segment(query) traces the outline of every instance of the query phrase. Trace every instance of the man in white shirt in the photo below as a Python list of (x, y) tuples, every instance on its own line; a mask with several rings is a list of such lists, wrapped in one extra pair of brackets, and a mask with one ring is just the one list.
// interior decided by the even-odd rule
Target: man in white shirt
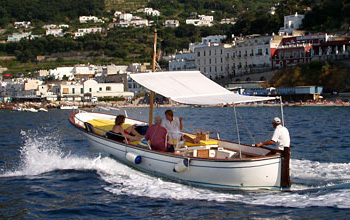
[(170, 139), (179, 139), (181, 135), (181, 131), (183, 127), (182, 122), (182, 117), (178, 118), (177, 117), (173, 117), (173, 111), (171, 110), (166, 110), (165, 113), (166, 120), (163, 120), (162, 122), (162, 126), (166, 128)]
[(281, 119), (277, 117), (275, 117), (272, 122), (273, 126), (275, 129), (274, 133), (271, 139), (271, 140), (255, 144), (255, 146), (260, 147), (266, 145), (276, 144), (278, 149), (280, 150), (284, 150), (284, 147), (290, 147), (290, 137), (289, 132), (287, 128), (281, 125)]
[[(193, 143), (198, 143), (201, 141), (200, 140), (196, 138), (194, 139), (190, 137), (187, 135), (182, 135), (181, 130), (182, 132), (183, 126), (182, 121), (182, 117), (178, 118), (177, 117), (173, 117), (173, 111), (171, 110), (166, 110), (165, 113), (165, 120), (162, 121), (162, 127), (165, 127), (168, 133), (168, 140), (170, 145), (175, 145), (173, 144), (177, 142), (176, 141), (184, 140)], [(171, 146), (168, 150), (169, 152), (173, 152), (174, 150), (174, 146)]]

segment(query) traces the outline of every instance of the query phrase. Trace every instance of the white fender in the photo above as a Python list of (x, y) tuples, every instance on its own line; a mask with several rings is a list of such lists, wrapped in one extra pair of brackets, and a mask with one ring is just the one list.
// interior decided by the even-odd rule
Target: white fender
[(126, 159), (131, 162), (135, 164), (140, 164), (142, 160), (142, 157), (139, 155), (133, 154), (135, 153), (128, 152), (126, 155)]
[(186, 159), (184, 159), (175, 165), (174, 169), (172, 170), (175, 172), (181, 172), (185, 171), (188, 167), (189, 169), (190, 160), (185, 158)]

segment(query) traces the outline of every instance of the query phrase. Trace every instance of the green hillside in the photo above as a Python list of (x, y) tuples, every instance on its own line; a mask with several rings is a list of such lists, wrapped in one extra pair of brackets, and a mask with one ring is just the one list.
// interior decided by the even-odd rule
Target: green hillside
[(105, 2), (106, 10), (109, 11), (113, 10), (116, 11), (123, 11), (127, 12), (134, 11), (140, 8), (145, 7), (146, 7), (149, 1), (150, 0), (105, 0)]

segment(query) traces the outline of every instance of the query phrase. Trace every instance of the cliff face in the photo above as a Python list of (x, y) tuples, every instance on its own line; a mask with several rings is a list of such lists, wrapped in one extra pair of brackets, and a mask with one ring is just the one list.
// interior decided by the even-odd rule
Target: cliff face
[(325, 92), (334, 92), (332, 91), (341, 92), (348, 91), (350, 87), (350, 70), (348, 65), (350, 65), (350, 61), (330, 62), (313, 62), (310, 64), (302, 66), (287, 67), (287, 68), (281, 70), (271, 79), (270, 84), (275, 87), (284, 87), (307, 86), (312, 85), (323, 86)]

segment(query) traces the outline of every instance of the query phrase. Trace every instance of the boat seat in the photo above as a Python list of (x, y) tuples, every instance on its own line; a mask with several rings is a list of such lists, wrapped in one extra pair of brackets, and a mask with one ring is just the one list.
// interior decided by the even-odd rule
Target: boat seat
[(90, 123), (86, 122), (84, 122), (84, 125), (87, 132), (91, 133), (95, 133), (94, 128)]
[[(115, 125), (114, 121), (110, 120), (98, 119), (94, 119), (92, 120), (88, 120), (87, 122), (91, 124), (95, 129), (94, 133), (101, 135), (105, 135), (105, 133), (113, 129), (114, 123)], [(124, 123), (122, 126), (124, 130), (133, 125)]]
[(109, 139), (124, 143), (126, 141), (125, 137), (120, 134), (118, 134), (112, 131), (107, 131), (109, 132), (106, 132), (105, 136)]

